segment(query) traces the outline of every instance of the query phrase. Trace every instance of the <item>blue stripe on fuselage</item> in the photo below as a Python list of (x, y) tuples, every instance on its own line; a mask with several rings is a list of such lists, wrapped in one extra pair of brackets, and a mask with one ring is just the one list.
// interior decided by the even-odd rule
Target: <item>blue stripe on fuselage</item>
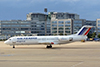
[(84, 27), (78, 35), (81, 35), (88, 29)]

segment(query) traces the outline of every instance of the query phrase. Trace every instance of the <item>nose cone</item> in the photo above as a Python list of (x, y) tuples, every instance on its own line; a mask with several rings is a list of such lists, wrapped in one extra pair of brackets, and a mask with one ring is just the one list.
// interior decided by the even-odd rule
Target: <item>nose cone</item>
[(9, 42), (7, 41), (3, 42), (6, 44), (9, 44)]
[(3, 42), (6, 44), (7, 44), (7, 41)]

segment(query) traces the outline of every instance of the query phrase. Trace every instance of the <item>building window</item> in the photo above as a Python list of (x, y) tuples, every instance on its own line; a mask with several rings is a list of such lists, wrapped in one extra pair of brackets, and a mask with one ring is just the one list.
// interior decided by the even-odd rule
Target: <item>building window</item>
[(70, 27), (70, 24), (65, 24), (65, 27)]
[(29, 30), (29, 28), (21, 28), (21, 30)]
[(64, 21), (58, 21), (59, 24), (64, 24)]
[(36, 28), (32, 28), (32, 30), (36, 30)]
[(41, 30), (44, 30), (44, 28), (41, 28)]
[(13, 31), (2, 31), (2, 33), (10, 34), (15, 32)]
[(37, 25), (37, 27), (41, 27), (41, 25)]
[(59, 30), (63, 30), (65, 28), (59, 28)]
[(74, 24), (74, 27), (81, 27), (83, 25), (81, 24)]
[(52, 25), (52, 27), (57, 27), (57, 25)]
[(47, 31), (47, 33), (50, 33), (50, 31)]
[(52, 23), (48, 22), (46, 23), (50, 25)]
[(36, 24), (36, 22), (31, 22), (31, 24)]
[(1, 28), (4, 30), (11, 30), (11, 28)]
[(31, 31), (31, 33), (44, 33), (44, 31)]
[(50, 25), (47, 25), (47, 27), (50, 27)]
[(63, 27), (65, 25), (58, 25), (59, 27)]
[(36, 22), (36, 24), (41, 24), (41, 22)]
[[(21, 27), (30, 27), (30, 25), (20, 25)], [(19, 25), (18, 25), (18, 26), (19, 26)]]
[(70, 31), (65, 31), (65, 33), (70, 33)]
[(100, 24), (97, 25), (100, 26)]
[(65, 31), (59, 31), (59, 33), (63, 33)]
[(47, 27), (47, 30), (50, 30), (50, 27)]
[(25, 33), (25, 31), (16, 31), (16, 33)]
[(70, 28), (65, 28), (65, 30), (70, 30)]
[(18, 22), (21, 23), (31, 23), (29, 22)]
[(52, 28), (52, 30), (57, 30), (57, 28)]
[(65, 24), (70, 24), (70, 21), (65, 21)]
[(36, 25), (31, 25), (31, 27), (36, 27)]
[(57, 33), (57, 31), (52, 31), (52, 33)]
[(74, 24), (82, 24), (82, 21), (74, 21)]
[(41, 28), (36, 28), (36, 30), (41, 30)]
[(100, 30), (100, 28), (97, 29)]
[(100, 23), (100, 20), (98, 20), (98, 23)]
[(57, 21), (53, 21), (51, 22), (57, 24)]
[(99, 32), (100, 34), (100, 31), (98, 31)]

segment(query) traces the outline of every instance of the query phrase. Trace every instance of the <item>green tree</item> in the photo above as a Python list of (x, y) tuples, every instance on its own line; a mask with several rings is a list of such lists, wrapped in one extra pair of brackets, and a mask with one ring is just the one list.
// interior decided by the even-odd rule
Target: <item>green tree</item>
[(98, 34), (98, 38), (100, 38), (100, 34)]
[(92, 38), (95, 38), (96, 34), (96, 33), (95, 31), (92, 35)]
[(92, 38), (92, 34), (89, 33), (87, 36), (89, 37), (87, 38)]

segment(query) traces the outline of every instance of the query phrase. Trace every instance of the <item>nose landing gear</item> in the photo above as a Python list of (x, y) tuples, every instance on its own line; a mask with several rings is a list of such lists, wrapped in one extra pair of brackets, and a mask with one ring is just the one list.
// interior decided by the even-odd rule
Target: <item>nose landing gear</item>
[(15, 48), (15, 45), (13, 45), (13, 48)]

